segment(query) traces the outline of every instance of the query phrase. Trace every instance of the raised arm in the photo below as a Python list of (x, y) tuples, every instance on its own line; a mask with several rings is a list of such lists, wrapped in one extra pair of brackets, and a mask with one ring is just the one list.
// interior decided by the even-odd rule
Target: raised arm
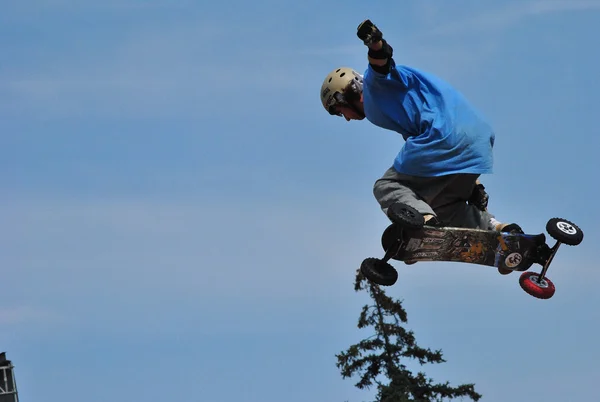
[(360, 24), (357, 28), (357, 35), (369, 49), (368, 54), (368, 61), (374, 71), (384, 74), (388, 74), (390, 67), (390, 63), (393, 56), (393, 49), (385, 40), (382, 33), (371, 21), (367, 19)]

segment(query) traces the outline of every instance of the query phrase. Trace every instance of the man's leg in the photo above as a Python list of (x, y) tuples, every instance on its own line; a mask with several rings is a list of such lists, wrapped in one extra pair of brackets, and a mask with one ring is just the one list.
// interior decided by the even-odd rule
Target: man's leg
[(403, 203), (414, 208), (428, 220), (436, 215), (433, 209), (423, 197), (416, 193), (413, 189), (414, 186), (412, 182), (420, 178), (413, 178), (409, 176), (399, 174), (393, 167), (390, 167), (381, 178), (376, 181), (373, 188), (373, 193), (383, 212), (387, 215), (387, 210), (393, 203)]
[[(524, 233), (518, 224), (508, 224), (502, 223), (496, 219), (487, 209), (484, 212), (475, 206), (464, 201), (460, 201), (435, 209), (439, 216), (444, 216), (445, 222), (448, 226), (475, 228), (508, 232), (514, 231)], [(469, 175), (457, 175), (449, 186), (447, 192), (440, 194), (439, 202), (444, 202), (445, 199), (454, 199), (459, 198), (462, 200), (469, 199), (474, 187), (477, 176)], [(513, 271), (509, 269), (498, 268), (498, 272), (503, 275), (511, 274)]]
[(450, 175), (435, 177), (417, 177), (399, 173), (392, 167), (385, 172), (382, 178), (376, 181), (374, 187), (374, 194), (384, 213), (387, 213), (387, 208), (395, 202), (401, 202), (415, 208), (425, 217), (426, 221), (433, 216), (440, 224), (453, 225), (461, 227), (486, 228), (488, 216), (479, 216), (476, 211), (472, 211), (470, 215), (465, 211), (461, 211), (468, 206), (466, 202), (470, 197), (476, 182), (478, 175)]
[[(519, 226), (515, 224), (506, 225), (499, 222), (488, 210), (483, 211), (468, 202), (475, 187), (478, 176), (465, 174), (426, 178), (409, 176), (398, 173), (393, 167), (386, 171), (383, 177), (376, 181), (373, 189), (375, 197), (379, 203), (383, 211), (387, 216), (387, 209), (396, 202), (401, 202), (411, 206), (424, 215), (426, 221), (434, 217), (437, 222), (447, 226), (482, 229), (487, 230), (520, 230)], [(513, 271), (499, 269), (500, 274), (507, 274)]]
[(391, 166), (380, 179), (375, 182), (373, 191), (375, 197), (379, 203), (384, 213), (387, 214), (387, 209), (393, 204), (397, 202), (406, 204), (414, 208), (421, 213), (429, 224), (443, 224), (445, 220), (445, 209), (438, 210), (439, 205), (452, 204), (459, 200), (455, 194), (443, 195), (448, 192), (448, 186), (454, 182), (454, 175), (435, 177), (424, 177), (412, 176), (399, 173)]
[(486, 211), (482, 211), (475, 206), (467, 203), (475, 187), (479, 175), (473, 174), (456, 174), (447, 176), (442, 189), (431, 202), (431, 205), (445, 225), (449, 226), (490, 230), (494, 230), (496, 221), (493, 215)]
[(488, 230), (508, 231), (521, 229), (515, 224), (509, 224), (503, 223), (496, 219), (494, 215), (487, 210), (483, 211), (474, 205), (467, 202), (474, 190), (478, 176), (473, 174), (460, 174), (451, 176), (451, 181), (447, 181), (447, 186), (432, 203), (433, 208), (439, 216), (444, 218), (445, 225)]
[(477, 228), (487, 230), (503, 230), (507, 225), (500, 222), (488, 211), (482, 211), (473, 205), (467, 203), (475, 187), (479, 175), (473, 174), (458, 174), (435, 177), (418, 177), (400, 174), (392, 166), (385, 173), (374, 185), (374, 195), (386, 215), (388, 207), (396, 202), (404, 203), (416, 209), (425, 217), (426, 221), (433, 216), (443, 225), (470, 228)]

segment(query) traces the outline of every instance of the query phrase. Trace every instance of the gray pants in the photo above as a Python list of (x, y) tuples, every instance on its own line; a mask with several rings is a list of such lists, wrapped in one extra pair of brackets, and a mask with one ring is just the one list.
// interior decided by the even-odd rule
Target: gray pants
[(473, 174), (456, 174), (438, 177), (419, 177), (400, 174), (391, 166), (382, 177), (375, 182), (373, 190), (375, 197), (384, 213), (387, 213), (387, 208), (395, 202), (404, 203), (414, 208), (424, 215), (429, 214), (436, 216), (444, 226), (486, 229), (494, 229), (491, 219), (493, 215), (486, 211), (482, 211), (467, 202), (471, 195), (479, 175)]

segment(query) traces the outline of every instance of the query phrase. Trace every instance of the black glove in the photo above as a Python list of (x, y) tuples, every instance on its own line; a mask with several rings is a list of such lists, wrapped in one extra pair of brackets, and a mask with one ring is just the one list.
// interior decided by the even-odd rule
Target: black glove
[(381, 40), (382, 40), (383, 36), (382, 32), (368, 19), (362, 22), (357, 28), (357, 35), (359, 39), (361, 39), (366, 46), (369, 46)]
[(470, 198), (469, 197), (468, 203), (475, 206), (482, 211), (485, 211), (488, 205), (489, 195), (486, 193), (485, 188), (482, 184), (477, 184), (474, 188)]

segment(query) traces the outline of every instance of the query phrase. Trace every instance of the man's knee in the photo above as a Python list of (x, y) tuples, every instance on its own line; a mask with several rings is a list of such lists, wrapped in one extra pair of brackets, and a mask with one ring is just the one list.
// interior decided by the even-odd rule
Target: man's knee
[(373, 185), (373, 193), (374, 197), (378, 200), (382, 198), (386, 192), (385, 190), (387, 186), (388, 188), (389, 186), (389, 180), (381, 178), (377, 180), (376, 180)]
[(399, 182), (395, 180), (391, 179), (384, 178), (380, 178), (374, 183), (373, 188), (373, 194), (378, 203), (383, 207), (381, 208), (387, 208), (388, 206), (402, 198), (406, 197), (406, 193), (411, 191)]

